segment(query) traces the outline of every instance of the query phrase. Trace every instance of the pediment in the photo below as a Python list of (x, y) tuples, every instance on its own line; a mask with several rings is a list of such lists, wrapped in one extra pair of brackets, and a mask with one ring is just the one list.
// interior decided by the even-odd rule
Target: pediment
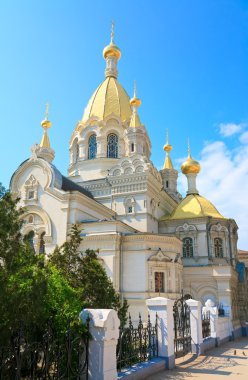
[(148, 261), (161, 262), (170, 262), (173, 260), (163, 252), (160, 250), (158, 250), (155, 254), (151, 255), (148, 259)]

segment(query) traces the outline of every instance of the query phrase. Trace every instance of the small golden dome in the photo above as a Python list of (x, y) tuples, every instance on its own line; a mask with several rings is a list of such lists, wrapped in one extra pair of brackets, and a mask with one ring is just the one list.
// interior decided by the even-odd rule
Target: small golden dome
[(190, 144), (188, 140), (188, 157), (185, 162), (181, 165), (181, 169), (182, 173), (186, 175), (189, 174), (197, 174), (199, 173), (201, 168), (199, 162), (198, 162), (191, 157)]
[(52, 124), (48, 119), (49, 104), (47, 102), (46, 107), (46, 113), (45, 118), (41, 123), (42, 128), (46, 130), (50, 128)]
[(114, 23), (112, 20), (112, 24), (111, 39), (110, 44), (104, 48), (103, 52), (103, 56), (106, 60), (107, 57), (115, 57), (118, 61), (121, 57), (121, 52), (119, 48), (114, 44)]
[(103, 52), (103, 56), (106, 60), (107, 57), (116, 57), (116, 58), (118, 61), (121, 57), (121, 52), (119, 48), (111, 41), (111, 43), (107, 46), (104, 48)]
[(52, 123), (47, 119), (44, 119), (41, 123), (42, 128), (47, 129), (49, 129), (50, 128)]
[(181, 169), (181, 170), (183, 174), (187, 174), (192, 173), (197, 174), (199, 173), (201, 168), (199, 162), (196, 161), (192, 159), (193, 158), (189, 155), (185, 162), (182, 164)]
[(173, 149), (172, 145), (171, 145), (167, 143), (166, 143), (163, 148), (165, 152), (169, 152)]
[(134, 94), (132, 98), (130, 100), (130, 105), (133, 107), (134, 106), (138, 108), (141, 104), (141, 100), (137, 97), (137, 88), (136, 81), (134, 81)]
[(130, 99), (130, 105), (133, 106), (139, 107), (141, 105), (141, 101), (138, 97), (134, 97)]

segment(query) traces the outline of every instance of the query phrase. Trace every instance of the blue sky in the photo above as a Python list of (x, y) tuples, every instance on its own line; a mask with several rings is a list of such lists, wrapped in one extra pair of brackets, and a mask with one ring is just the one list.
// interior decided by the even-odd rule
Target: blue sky
[[(12, 173), (22, 161), (30, 156), (30, 148), (34, 142), (39, 142), (42, 134), (40, 123), (44, 116), (46, 102), (50, 102), (50, 118), (52, 125), (50, 132), (51, 143), (56, 153), (55, 164), (62, 172), (66, 173), (69, 160), (68, 141), (77, 121), (82, 117), (84, 109), (92, 93), (104, 77), (105, 62), (102, 57), (102, 49), (108, 44), (110, 37), (111, 19), (115, 21), (115, 41), (122, 51), (122, 57), (119, 63), (119, 80), (131, 96), (133, 91), (133, 80), (137, 80), (138, 94), (143, 102), (139, 110), (140, 118), (147, 128), (152, 144), (152, 161), (160, 169), (164, 160), (163, 145), (165, 141), (166, 128), (169, 128), (170, 141), (173, 146), (172, 159), (177, 169), (187, 152), (187, 140), (189, 136), (193, 157), (201, 161), (202, 171), (197, 184), (200, 193), (210, 199), (225, 216), (235, 218), (240, 226), (240, 248), (248, 249), (247, 229), (248, 209), (246, 197), (248, 191), (248, 84), (248, 1), (231, 0), (111, 1), (21, 0), (0, 0), (0, 106), (1, 128), (0, 153), (0, 179), (7, 188)], [(181, 191), (185, 194), (185, 181), (181, 175), (179, 182)]]

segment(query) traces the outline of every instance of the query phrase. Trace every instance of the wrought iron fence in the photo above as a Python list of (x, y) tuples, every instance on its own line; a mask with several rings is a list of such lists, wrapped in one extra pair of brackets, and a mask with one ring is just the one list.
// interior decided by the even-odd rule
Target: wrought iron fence
[[(52, 324), (49, 322), (46, 327), (41, 338), (37, 341), (30, 341), (25, 332), (24, 325), (22, 324), (11, 340), (9, 346), (5, 347), (0, 347), (0, 380), (62, 380), (88, 380), (88, 352), (89, 334), (73, 333), (72, 328), (69, 326), (65, 334), (59, 338), (56, 338), (53, 332)], [(87, 321), (87, 331), (89, 331), (89, 318)]]
[(203, 339), (211, 336), (211, 332), (210, 319), (210, 313), (211, 312), (207, 311), (202, 314), (202, 335)]
[(190, 307), (188, 306), (182, 292), (182, 297), (175, 301), (173, 308), (174, 328), (174, 343), (175, 357), (178, 358), (183, 356), (190, 352), (191, 352), (191, 339), (190, 316)]
[(134, 327), (129, 313), (129, 326), (126, 328), (120, 329), (120, 334), (117, 347), (117, 367), (119, 370), (126, 367), (129, 367), (134, 364), (150, 360), (154, 357), (158, 357), (158, 337), (157, 333), (158, 329), (157, 318), (157, 313), (156, 316), (155, 325), (153, 326), (150, 319), (150, 315), (148, 313), (148, 320), (146, 324), (142, 322), (140, 313), (138, 325), (135, 329)]

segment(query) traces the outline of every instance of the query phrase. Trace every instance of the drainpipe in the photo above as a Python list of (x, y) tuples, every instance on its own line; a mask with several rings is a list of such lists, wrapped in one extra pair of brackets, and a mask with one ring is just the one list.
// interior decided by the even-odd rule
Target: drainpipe
[(208, 221), (206, 226), (207, 232), (207, 246), (208, 258), (211, 258), (210, 253), (210, 240), (209, 242), (210, 238), (209, 234), (210, 224), (211, 219), (212, 218), (208, 217)]
[(119, 291), (121, 296), (121, 300), (123, 304), (123, 291), (122, 293), (123, 287), (123, 255), (122, 238), (122, 234), (123, 233), (119, 232)]

